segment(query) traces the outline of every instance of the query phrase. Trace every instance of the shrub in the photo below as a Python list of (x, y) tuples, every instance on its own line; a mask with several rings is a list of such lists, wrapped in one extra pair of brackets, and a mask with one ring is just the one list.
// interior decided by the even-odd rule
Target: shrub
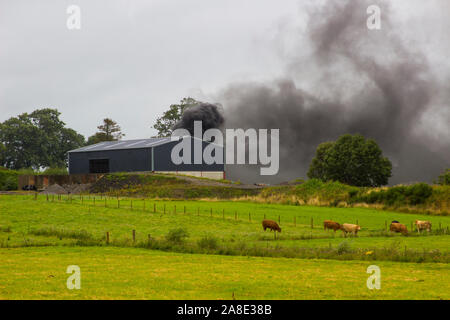
[(9, 170), (4, 168), (0, 168), (0, 190), (4, 191), (17, 190), (18, 188), (18, 177), (19, 173), (17, 171), (13, 170)]
[(182, 228), (176, 228), (178, 229), (173, 229), (169, 231), (169, 232), (166, 236), (166, 240), (170, 242), (177, 243), (182, 243), (186, 240), (185, 239), (189, 237), (189, 234), (186, 229)]
[(200, 248), (205, 249), (217, 249), (218, 247), (218, 239), (212, 236), (206, 236), (202, 238), (197, 242), (197, 243)]

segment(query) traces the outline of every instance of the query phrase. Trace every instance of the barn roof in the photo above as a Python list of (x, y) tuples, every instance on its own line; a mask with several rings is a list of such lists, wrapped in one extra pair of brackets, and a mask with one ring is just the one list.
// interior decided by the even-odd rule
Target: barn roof
[[(112, 141), (108, 141), (102, 142), (84, 147), (68, 151), (68, 153), (83, 152), (103, 151), (116, 150), (136, 149), (149, 148), (165, 144), (171, 142), (171, 137), (165, 137), (161, 138), (154, 138), (144, 139), (128, 140)], [(202, 140), (193, 136), (192, 138)], [(217, 145), (217, 144), (210, 142), (208, 143)], [(223, 145), (218, 145), (220, 147), (223, 147)]]
[(83, 152), (102, 151), (114, 150), (135, 149), (148, 148), (165, 144), (171, 141), (171, 137), (165, 137), (163, 138), (158, 138), (142, 139), (130, 140), (110, 141), (102, 142), (84, 147), (77, 149), (69, 151), (69, 153), (79, 152)]

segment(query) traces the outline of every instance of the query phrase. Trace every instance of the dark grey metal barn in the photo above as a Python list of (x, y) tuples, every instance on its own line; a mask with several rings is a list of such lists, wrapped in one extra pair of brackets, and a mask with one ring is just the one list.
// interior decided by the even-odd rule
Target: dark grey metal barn
[[(224, 164), (213, 164), (209, 165), (203, 162), (200, 164), (194, 164), (192, 151), (192, 164), (183, 164), (177, 165), (172, 162), (171, 157), (172, 148), (180, 142), (173, 141), (169, 138), (152, 138), (149, 139), (113, 141), (103, 142), (74, 150), (68, 151), (69, 173), (73, 174), (101, 173), (114, 172), (162, 172), (183, 173), (214, 178), (224, 178)], [(202, 145), (203, 149), (210, 143), (202, 140)], [(194, 138), (190, 138), (193, 151), (193, 146)]]

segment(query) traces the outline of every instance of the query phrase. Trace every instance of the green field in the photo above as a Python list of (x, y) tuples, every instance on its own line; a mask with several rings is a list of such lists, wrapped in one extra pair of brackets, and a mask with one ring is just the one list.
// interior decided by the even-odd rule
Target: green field
[[(272, 258), (238, 257), (165, 253), (141, 249), (111, 248), (82, 248), (51, 247), (47, 248), (21, 248), (0, 250), (0, 299), (111, 299), (232, 299), (233, 295), (237, 299), (450, 299), (449, 266), (444, 264), (421, 264), (381, 262), (377, 264), (381, 269), (382, 285), (380, 290), (368, 290), (366, 284), (368, 263), (355, 261), (312, 260)], [(81, 290), (69, 290), (66, 286), (67, 276), (66, 271), (67, 265), (79, 265), (81, 272)]]
[[(448, 228), (450, 217), (400, 213), (363, 208), (340, 208), (259, 204), (251, 202), (217, 201), (173, 201), (107, 198), (106, 205), (104, 198), (88, 196), (67, 198), (39, 196), (1, 195), (0, 200), (0, 298), (131, 298), (230, 299), (233, 291), (237, 299), (303, 299), (308, 298), (331, 299), (359, 298), (364, 299), (405, 298), (448, 299), (450, 279), (448, 263), (450, 257)], [(420, 235), (411, 231), (409, 236), (393, 235), (385, 231), (385, 224), (397, 219), (409, 227), (415, 219), (432, 221), (433, 233)], [(357, 237), (344, 238), (341, 232), (324, 231), (322, 225), (324, 219), (330, 219), (343, 223), (358, 223), (363, 228)], [(74, 292), (65, 288), (65, 268), (70, 264), (79, 265), (85, 271), (82, 290)], [(368, 276), (365, 271), (369, 264), (379, 265), (383, 273), (382, 290), (374, 292), (366, 288), (365, 281)], [(167, 245), (165, 238), (169, 230), (184, 227), (190, 235), (182, 245)], [(264, 217), (281, 221), (282, 232), (275, 241), (273, 233), (262, 231), (261, 221)], [(212, 238), (217, 241), (214, 251), (200, 246), (199, 240)], [(401, 261), (415, 261), (417, 255), (424, 263), (396, 262)], [(106, 244), (106, 231), (110, 237), (110, 243)], [(321, 258), (327, 259), (298, 259), (298, 257)], [(159, 242), (150, 242), (149, 236)], [(132, 240), (132, 230), (137, 238)]]

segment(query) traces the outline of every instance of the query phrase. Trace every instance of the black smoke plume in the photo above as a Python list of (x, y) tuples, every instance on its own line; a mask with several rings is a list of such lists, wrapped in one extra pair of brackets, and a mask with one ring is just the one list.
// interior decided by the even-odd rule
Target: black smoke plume
[[(436, 80), (424, 56), (399, 38), (390, 18), (388, 2), (372, 1), (327, 1), (320, 9), (309, 12), (309, 21), (305, 33), (299, 33), (298, 55), (290, 60), (283, 78), (272, 83), (237, 83), (230, 86), (220, 95), (225, 108), (226, 128), (280, 128), (280, 172), (276, 177), (259, 176), (259, 170), (254, 167), (227, 166), (228, 177), (248, 182), (264, 181), (269, 182), (279, 182), (305, 176), (318, 143), (335, 140), (343, 133), (358, 133), (376, 140), (386, 155), (393, 163), (393, 176), (390, 180), (390, 184), (420, 181), (431, 181), (450, 164), (450, 137), (445, 135), (439, 139), (433, 134), (435, 127), (423, 127), (422, 116), (431, 116), (437, 101), (449, 108), (450, 100), (447, 88)], [(366, 27), (367, 7), (372, 4), (378, 4), (382, 10), (382, 30), (370, 30)], [(443, 112), (444, 119), (436, 119), (450, 124), (449, 113)]]
[(194, 133), (194, 121), (202, 121), (202, 128), (203, 132), (209, 129), (214, 128), (221, 128), (224, 123), (224, 118), (221, 110), (219, 105), (212, 104), (208, 103), (199, 103), (198, 105), (192, 106), (185, 109), (179, 122), (175, 124), (173, 129), (185, 129), (189, 131), (192, 136)]

